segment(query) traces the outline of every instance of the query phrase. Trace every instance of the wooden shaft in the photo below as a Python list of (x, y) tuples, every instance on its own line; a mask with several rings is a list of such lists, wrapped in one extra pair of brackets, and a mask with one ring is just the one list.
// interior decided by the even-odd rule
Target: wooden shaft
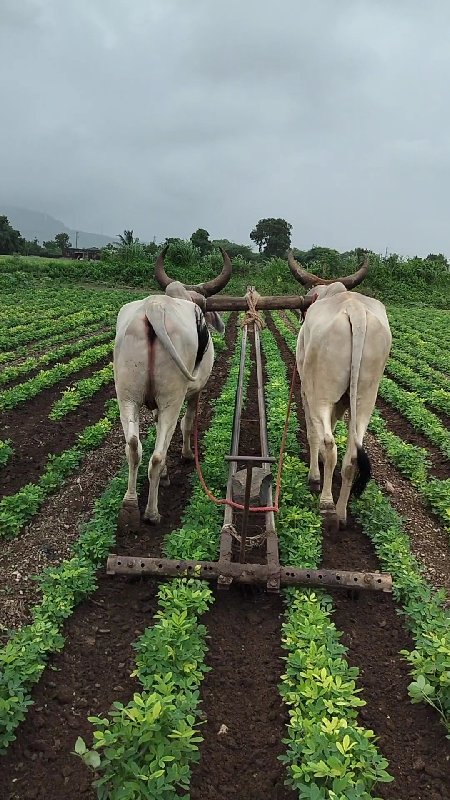
[[(257, 310), (303, 309), (305, 305), (305, 300), (301, 295), (285, 296), (275, 296), (259, 297), (257, 304)], [(221, 295), (214, 295), (206, 299), (206, 311), (248, 311), (248, 306), (247, 301), (244, 297), (240, 297)]]

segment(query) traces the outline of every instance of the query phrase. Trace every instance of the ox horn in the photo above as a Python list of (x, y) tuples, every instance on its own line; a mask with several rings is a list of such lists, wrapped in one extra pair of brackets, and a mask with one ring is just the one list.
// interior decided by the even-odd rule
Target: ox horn
[(296, 279), (305, 286), (310, 287), (317, 285), (328, 285), (332, 283), (339, 282), (343, 284), (349, 291), (361, 283), (368, 273), (369, 263), (368, 254), (366, 253), (363, 261), (356, 272), (350, 275), (342, 277), (338, 277), (331, 279), (325, 279), (308, 272), (298, 264), (293, 255), (292, 249), (288, 253), (288, 263), (292, 273)]
[[(232, 270), (232, 264), (228, 255), (224, 249), (220, 248), (223, 259), (223, 267), (221, 273), (217, 276), (209, 281), (195, 285), (184, 284), (185, 288), (189, 291), (197, 292), (205, 297), (208, 297), (221, 291), (231, 278)], [(155, 265), (155, 278), (161, 287), (165, 290), (170, 283), (174, 280), (167, 275), (164, 265), (164, 260), (169, 245), (166, 245), (158, 256)]]

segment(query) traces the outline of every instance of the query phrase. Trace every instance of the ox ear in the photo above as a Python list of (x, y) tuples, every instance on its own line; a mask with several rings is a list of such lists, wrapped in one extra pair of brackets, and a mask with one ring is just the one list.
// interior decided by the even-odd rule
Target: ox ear
[(225, 326), (221, 317), (219, 313), (215, 311), (208, 311), (205, 315), (205, 317), (207, 324), (210, 329), (214, 330), (220, 334), (223, 335), (225, 331)]

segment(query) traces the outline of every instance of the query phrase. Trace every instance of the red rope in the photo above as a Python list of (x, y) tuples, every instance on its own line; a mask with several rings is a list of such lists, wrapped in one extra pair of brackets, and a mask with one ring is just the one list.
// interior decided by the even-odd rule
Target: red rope
[[(250, 507), (249, 510), (252, 513), (279, 512), (279, 501), (281, 489), (281, 483), (283, 460), (293, 395), (296, 376), (296, 366), (294, 366), (291, 383), (288, 405), (280, 450), (278, 465), (274, 506)], [(200, 483), (207, 497), (214, 503), (218, 505), (227, 505), (237, 510), (244, 510), (245, 506), (225, 498), (221, 499), (216, 498), (207, 486), (203, 475), (199, 459), (198, 444), (198, 417), (200, 394), (197, 400), (196, 411), (194, 425), (194, 447), (195, 463)]]

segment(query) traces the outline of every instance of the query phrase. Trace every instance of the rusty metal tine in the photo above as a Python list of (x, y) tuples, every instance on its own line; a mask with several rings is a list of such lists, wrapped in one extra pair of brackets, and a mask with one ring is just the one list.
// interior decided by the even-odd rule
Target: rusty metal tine
[[(224, 570), (225, 577), (241, 583), (256, 584), (265, 582), (274, 575), (268, 565), (230, 562), (223, 564), (216, 562), (185, 560), (173, 560), (164, 558), (142, 557), (142, 558), (123, 555), (110, 554), (107, 561), (107, 574), (146, 574), (158, 577), (166, 576), (179, 577), (184, 576), (197, 577), (208, 580), (214, 580)], [(372, 591), (392, 592), (392, 579), (389, 573), (367, 573), (347, 570), (309, 569), (282, 566), (279, 570), (279, 578), (283, 586), (294, 585), (317, 586), (346, 589), (350, 588)]]

